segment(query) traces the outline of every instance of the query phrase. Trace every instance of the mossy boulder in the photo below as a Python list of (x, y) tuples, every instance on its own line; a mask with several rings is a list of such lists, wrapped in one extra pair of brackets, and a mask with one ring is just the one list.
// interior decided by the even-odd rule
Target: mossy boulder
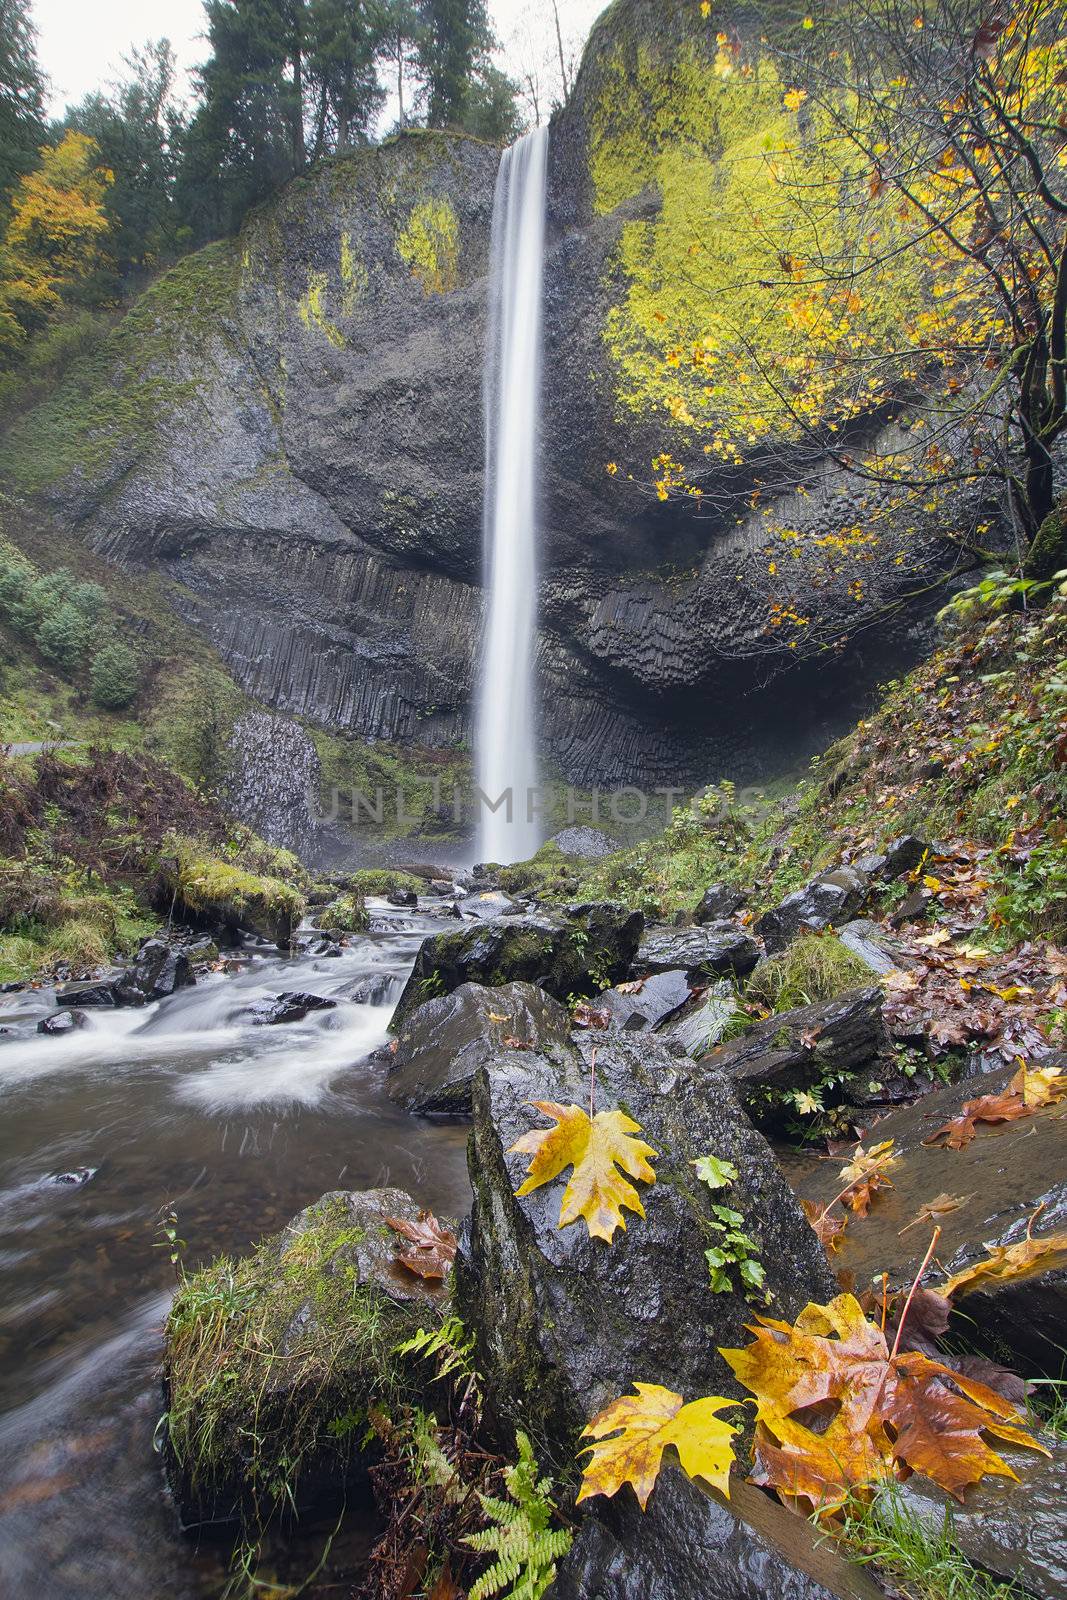
[(432, 936), (423, 942), (389, 1027), (396, 1033), (415, 1007), (470, 982), (496, 987), (511, 982), (535, 983), (559, 1001), (573, 995), (588, 995), (627, 976), (644, 924), (643, 914), (611, 901), (569, 906), (565, 912), (498, 917), (457, 932)]
[(164, 1369), (166, 1463), (169, 1480), (185, 1525), (240, 1521), (259, 1525), (281, 1510), (318, 1510), (360, 1486), (367, 1462), (364, 1445), (369, 1407), (390, 1405), (405, 1384), (396, 1346), (434, 1317), (443, 1289), (410, 1273), (396, 1262), (397, 1235), (384, 1220), (390, 1216), (413, 1222), (419, 1213), (412, 1198), (399, 1189), (328, 1193), (243, 1259), (222, 1258), (182, 1280), (167, 1321)]
[(189, 918), (212, 927), (220, 925), (232, 931), (248, 931), (277, 944), (281, 949), (289, 946), (306, 907), (301, 890), (276, 877), (256, 873), (211, 855), (193, 841), (178, 841), (171, 854), (162, 861), (161, 874), (163, 897)]

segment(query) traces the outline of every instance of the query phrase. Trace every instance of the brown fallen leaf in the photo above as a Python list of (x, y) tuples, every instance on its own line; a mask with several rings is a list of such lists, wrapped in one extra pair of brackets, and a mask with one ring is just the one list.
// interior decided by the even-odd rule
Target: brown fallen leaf
[(802, 1200), (802, 1208), (811, 1227), (829, 1254), (833, 1254), (839, 1247), (847, 1226), (848, 1220), (847, 1216), (833, 1213), (832, 1207), (823, 1208), (818, 1202)]
[(385, 1218), (387, 1225), (410, 1242), (415, 1248), (409, 1251), (399, 1250), (397, 1260), (416, 1275), (428, 1279), (443, 1279), (450, 1269), (457, 1251), (457, 1238), (429, 1210), (422, 1210), (414, 1224), (391, 1216)]
[(502, 1041), (503, 1047), (512, 1049), (525, 1050), (532, 1048), (532, 1042), (510, 1035), (505, 1037)]
[(899, 1343), (902, 1350), (917, 1350), (936, 1359), (944, 1359), (938, 1343), (947, 1332), (951, 1313), (951, 1302), (943, 1295), (933, 1290), (918, 1287), (912, 1295), (909, 1305), (906, 1292), (902, 1292), (894, 1296), (888, 1311), (885, 1329), (887, 1340), (896, 1340), (902, 1314), (907, 1304), (907, 1314)]
[(433, 1587), (428, 1596), (428, 1600), (463, 1600), (463, 1592), (456, 1583), (452, 1576), (449, 1558), (446, 1554), (444, 1565)]
[(629, 995), (640, 993), (647, 981), (647, 976), (636, 979), (622, 982), (616, 986), (617, 992)]
[(487, 1015), (487, 1019), (494, 1024), (499, 1024), (510, 1020), (510, 1014), (505, 1014), (497, 1013), (490, 1011)]
[(898, 1231), (899, 1237), (918, 1224), (930, 1221), (936, 1222), (939, 1218), (959, 1209), (973, 1197), (973, 1193), (963, 1197), (950, 1195), (943, 1192), (922, 1206), (911, 1221)]
[(816, 1511), (837, 1507), (853, 1491), (911, 1471), (921, 1473), (959, 1499), (967, 1487), (988, 1475), (1015, 1477), (1013, 1470), (986, 1442), (984, 1435), (1049, 1454), (1023, 1427), (1018, 1408), (986, 1386), (917, 1351), (891, 1350), (881, 1329), (867, 1320), (856, 1297), (844, 1292), (824, 1305), (809, 1303), (793, 1324), (761, 1317), (750, 1328), (755, 1341), (745, 1348), (720, 1350), (737, 1377), (757, 1398), (754, 1481), (791, 1498), (805, 1498)]
[(1018, 1120), (1030, 1115), (1037, 1109), (1057, 1102), (1067, 1096), (1067, 1077), (1057, 1068), (1029, 1068), (1023, 1063), (1010, 1081), (999, 1093), (985, 1095), (965, 1103), (959, 1116), (951, 1120), (923, 1141), (927, 1145), (942, 1142), (948, 1148), (959, 1150), (966, 1148), (976, 1135), (978, 1123), (996, 1124)]
[(581, 1001), (574, 1007), (573, 1018), (574, 1024), (579, 1027), (602, 1030), (610, 1027), (611, 1013), (607, 1008), (595, 1008), (585, 1001)]
[(1067, 1232), (1060, 1232), (1040, 1238), (1028, 1237), (1012, 1245), (990, 1247), (985, 1259), (952, 1275), (940, 1289), (948, 1297), (990, 1287), (1067, 1266)]
[(1003, 1396), (1021, 1408), (1025, 1404), (1031, 1386), (1024, 1378), (990, 1359), (979, 1355), (945, 1356), (946, 1363), (963, 1376), (974, 1379)]
[(893, 1154), (894, 1140), (890, 1139), (864, 1150), (862, 1144), (858, 1144), (850, 1162), (841, 1169), (840, 1176), (849, 1182), (837, 1197), (858, 1215), (866, 1217), (873, 1198), (879, 1187), (894, 1187), (887, 1175), (888, 1171), (899, 1163), (899, 1157)]

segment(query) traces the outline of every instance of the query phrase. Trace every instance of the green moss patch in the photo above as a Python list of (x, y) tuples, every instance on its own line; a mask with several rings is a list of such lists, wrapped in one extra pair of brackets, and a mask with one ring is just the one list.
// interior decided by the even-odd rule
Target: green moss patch
[(833, 934), (804, 934), (792, 942), (783, 953), (759, 964), (745, 990), (746, 1001), (756, 1000), (772, 1013), (784, 1012), (828, 1000), (872, 981), (871, 969)]
[[(205, 852), (202, 846), (189, 839), (175, 839), (161, 869), (165, 887), (184, 910), (192, 916), (258, 932), (280, 944), (288, 943), (305, 910), (305, 900), (300, 890), (278, 877), (255, 872)], [(283, 852), (273, 852), (274, 860), (301, 871), (295, 858)]]

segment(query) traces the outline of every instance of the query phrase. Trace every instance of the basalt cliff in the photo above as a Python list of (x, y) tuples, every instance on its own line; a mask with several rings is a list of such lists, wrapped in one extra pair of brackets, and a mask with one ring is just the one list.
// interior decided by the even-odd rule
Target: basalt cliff
[[(268, 707), (353, 736), (440, 748), (467, 740), (481, 623), (482, 369), (490, 222), (499, 151), (467, 137), (421, 131), (321, 164), (251, 216), (237, 238), (208, 246), (159, 278), (51, 397), (11, 428), (0, 449), (0, 469), (13, 491), (124, 568), (159, 568), (174, 582), (183, 614), (210, 638), (244, 690)], [(583, 784), (762, 775), (818, 746), (861, 707), (870, 685), (917, 650), (928, 602), (912, 598), (945, 563), (937, 511), (915, 529), (906, 566), (890, 541), (865, 559), (862, 588), (825, 560), (826, 541), (871, 510), (855, 482), (825, 470), (775, 512), (789, 521), (815, 627), (798, 639), (768, 625), (766, 508), (745, 462), (721, 465), (719, 492), (697, 499), (656, 496), (653, 460), (685, 443), (686, 426), (658, 403), (641, 334), (650, 278), (681, 249), (694, 220), (678, 202), (699, 184), (704, 227), (734, 230), (727, 155), (740, 133), (731, 121), (729, 88), (715, 72), (716, 34), (689, 0), (616, 0), (594, 29), (574, 94), (552, 127), (546, 279), (539, 675), (543, 745), (562, 775)], [(663, 295), (717, 293), (711, 280), (662, 283)], [(840, 623), (852, 642), (828, 648)]]

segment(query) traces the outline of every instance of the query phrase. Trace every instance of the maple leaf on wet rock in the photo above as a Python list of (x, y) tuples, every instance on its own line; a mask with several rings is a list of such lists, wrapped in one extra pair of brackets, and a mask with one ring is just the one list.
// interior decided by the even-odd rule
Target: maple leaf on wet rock
[(1058, 1068), (1032, 1069), (1022, 1065), (1004, 1089), (965, 1102), (959, 1114), (922, 1141), (928, 1145), (943, 1143), (948, 1149), (961, 1150), (967, 1147), (976, 1136), (978, 1124), (996, 1125), (1028, 1117), (1041, 1107), (1055, 1103), (1067, 1095), (1067, 1079)]
[(887, 1173), (899, 1163), (900, 1158), (893, 1153), (894, 1139), (888, 1139), (865, 1150), (859, 1143), (848, 1164), (841, 1169), (840, 1176), (850, 1181), (838, 1198), (860, 1216), (867, 1216), (874, 1195), (880, 1187), (893, 1187)]
[(982, 1435), (1048, 1453), (1021, 1425), (1020, 1411), (1012, 1402), (985, 1385), (915, 1351), (891, 1352), (880, 1328), (868, 1321), (857, 1298), (845, 1292), (824, 1305), (808, 1304), (793, 1324), (759, 1317), (753, 1345), (720, 1351), (740, 1381), (757, 1397), (754, 1481), (824, 1511), (840, 1505), (851, 1493), (885, 1479), (921, 1473), (959, 1499), (967, 1487), (985, 1476), (1017, 1476)]
[(628, 1481), (633, 1487), (643, 1512), (657, 1478), (665, 1448), (673, 1446), (683, 1469), (691, 1478), (699, 1477), (729, 1497), (729, 1471), (735, 1458), (732, 1443), (735, 1426), (719, 1418), (718, 1412), (739, 1402), (716, 1395), (685, 1403), (681, 1396), (659, 1385), (634, 1382), (635, 1393), (618, 1398), (597, 1414), (583, 1430), (582, 1437), (596, 1441), (582, 1450), (588, 1455), (577, 1503), (596, 1495), (614, 1496)]
[(630, 1179), (652, 1184), (656, 1176), (650, 1163), (659, 1153), (638, 1137), (641, 1127), (620, 1110), (598, 1112), (591, 1118), (581, 1107), (550, 1102), (529, 1102), (557, 1125), (524, 1134), (510, 1149), (531, 1156), (527, 1177), (515, 1194), (522, 1196), (553, 1180), (569, 1166), (574, 1169), (562, 1196), (559, 1229), (584, 1217), (590, 1235), (610, 1242), (618, 1228), (625, 1228), (624, 1208), (644, 1218), (643, 1204)]
[(429, 1279), (443, 1279), (450, 1269), (457, 1251), (457, 1238), (429, 1210), (419, 1211), (415, 1224), (389, 1215), (385, 1219), (387, 1225), (404, 1238), (414, 1247), (410, 1250), (399, 1250), (397, 1260), (418, 1276)]

